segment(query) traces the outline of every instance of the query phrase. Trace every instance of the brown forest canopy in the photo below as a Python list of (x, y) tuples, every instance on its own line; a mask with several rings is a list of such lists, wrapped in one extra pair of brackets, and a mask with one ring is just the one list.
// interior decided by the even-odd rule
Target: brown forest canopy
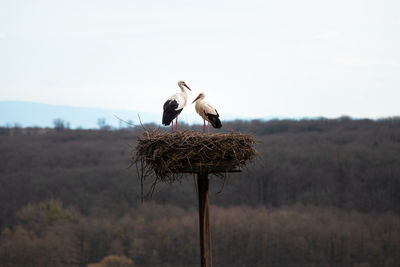
[[(260, 155), (257, 163), (240, 174), (231, 174), (224, 188), (223, 194), (211, 195), (214, 204), (223, 206), (245, 204), (271, 207), (299, 203), (321, 206), (325, 205), (334, 206), (351, 210), (400, 213), (400, 138), (400, 119), (389, 119), (377, 121), (341, 119), (335, 120), (274, 121), (267, 122), (255, 121), (237, 121), (224, 123), (225, 130), (233, 129), (247, 133), (254, 133), (258, 141), (257, 150)], [(113, 210), (117, 207), (122, 207), (136, 205), (139, 197), (139, 185), (135, 169), (126, 169), (130, 162), (131, 146), (135, 146), (136, 139), (142, 132), (141, 127), (130, 130), (65, 130), (57, 133), (52, 129), (26, 128), (0, 128), (0, 209), (1, 217), (0, 226), (12, 225), (15, 212), (28, 203), (52, 199), (58, 199), (86, 214), (94, 208)], [(193, 179), (189, 175), (185, 183), (171, 187), (164, 185), (159, 186), (152, 200), (158, 203), (168, 203), (186, 208), (195, 207), (197, 202), (193, 197)], [(222, 184), (221, 179), (212, 179), (215, 184), (211, 187), (217, 191)]]
[[(246, 133), (253, 133), (258, 140), (257, 149), (260, 155), (258, 161), (241, 174), (230, 174), (221, 194), (215, 194), (222, 187), (222, 179), (213, 178), (211, 188), (211, 202), (218, 214), (214, 214), (215, 229), (232, 229), (221, 237), (219, 231), (212, 234), (224, 247), (215, 244), (218, 266), (223, 266), (223, 259), (236, 255), (246, 263), (260, 263), (263, 256), (274, 259), (274, 263), (303, 262), (308, 263), (312, 260), (318, 265), (329, 254), (333, 263), (352, 261), (362, 263), (363, 255), (379, 255), (375, 259), (385, 259), (389, 264), (395, 254), (399, 255), (400, 171), (400, 119), (394, 118), (379, 120), (353, 120), (345, 117), (335, 120), (234, 121), (224, 123), (224, 132), (232, 129)], [(174, 234), (168, 234), (154, 251), (158, 256), (147, 254), (135, 254), (131, 249), (146, 246), (141, 239), (152, 231), (131, 234), (112, 228), (113, 220), (140, 226), (141, 219), (155, 224), (156, 214), (165, 214), (167, 220), (174, 219), (161, 211), (166, 203), (178, 219), (172, 223), (171, 232), (181, 235), (194, 234), (188, 253), (197, 253), (197, 236), (189, 226), (196, 221), (194, 210), (197, 206), (193, 179), (189, 174), (182, 184), (158, 186), (152, 198), (148, 197), (145, 201), (157, 208), (151, 209), (145, 215), (139, 216), (143, 210), (137, 209), (140, 195), (140, 184), (134, 168), (129, 169), (131, 146), (135, 146), (136, 139), (144, 131), (139, 127), (130, 129), (110, 130), (86, 130), (23, 128), (0, 128), (0, 228), (3, 232), (0, 243), (10, 245), (6, 248), (0, 246), (0, 255), (20, 242), (20, 238), (27, 238), (45, 247), (58, 240), (56, 228), (60, 227), (66, 231), (72, 231), (71, 249), (65, 257), (72, 257), (81, 264), (99, 262), (108, 255), (121, 253), (131, 258), (135, 264), (152, 265), (145, 259), (158, 257), (174, 264), (162, 251), (163, 246), (173, 244), (178, 248), (184, 246)], [(53, 224), (47, 224), (46, 220), (37, 222), (40, 226), (47, 225), (42, 232), (35, 232), (33, 218), (22, 220), (21, 213), (37, 209), (37, 203), (55, 199), (65, 207), (71, 207), (66, 216), (55, 217)], [(95, 239), (98, 232), (109, 236), (109, 231), (126, 237), (112, 243)], [(362, 221), (370, 222), (362, 225), (370, 228), (370, 243), (361, 246), (364, 228), (360, 227), (359, 232), (354, 230)], [(322, 230), (316, 234), (302, 235), (317, 225), (332, 221), (326, 233)], [(263, 222), (270, 209), (272, 218), (289, 228), (275, 229), (276, 225)], [(316, 241), (329, 245), (308, 255)], [(176, 250), (178, 262), (191, 263), (182, 252)], [(247, 246), (242, 254), (234, 250), (239, 241)], [(295, 221), (302, 220), (304, 227), (287, 224), (288, 217)], [(242, 229), (249, 222), (252, 227), (238, 237), (236, 233)], [(227, 217), (221, 220), (230, 224), (229, 228), (218, 223), (219, 214)], [(77, 256), (78, 244), (90, 250)], [(301, 233), (298, 240), (291, 240), (292, 233)], [(181, 126), (199, 131), (201, 126)], [(256, 218), (252, 223), (239, 218)], [(268, 253), (258, 249), (269, 245)], [(282, 243), (275, 244), (273, 240), (278, 237)], [(151, 183), (150, 179), (145, 186), (149, 190)], [(191, 229), (182, 230), (182, 225), (186, 225)], [(160, 238), (164, 233), (158, 233), (154, 238)], [(99, 226), (90, 228), (87, 224)], [(366, 261), (374, 265), (372, 259)], [(300, 246), (303, 250), (294, 249)], [(9, 243), (1, 242), (7, 239)]]
[[(400, 261), (400, 228), (398, 215), (382, 214), (378, 217), (373, 214), (354, 212), (348, 212), (332, 207), (318, 208), (299, 205), (270, 210), (264, 207), (254, 208), (242, 205), (228, 208), (211, 206), (211, 229), (213, 241), (213, 263), (217, 266), (393, 266)], [(4, 229), (0, 237), (0, 266), (85, 266), (85, 264), (99, 262), (108, 255), (123, 255), (134, 262), (134, 266), (198, 266), (199, 253), (197, 209), (184, 209), (169, 205), (146, 204), (141, 208), (126, 209), (124, 216), (118, 216), (113, 213), (109, 214), (85, 216), (71, 209), (66, 209), (58, 202), (51, 201), (25, 206), (18, 214), (19, 222), (14, 231)]]

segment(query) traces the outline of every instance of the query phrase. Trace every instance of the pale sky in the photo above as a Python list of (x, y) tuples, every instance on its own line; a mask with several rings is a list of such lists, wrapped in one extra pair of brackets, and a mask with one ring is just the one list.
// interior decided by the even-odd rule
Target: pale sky
[[(253, 117), (281, 116), (292, 117), (337, 117), (342, 115), (373, 118), (400, 115), (400, 1), (371, 0), (299, 1), (235, 1), (204, 0), (200, 1), (176, 0), (161, 1), (108, 0), (0, 0), (0, 100), (20, 100), (52, 104), (119, 109), (133, 109), (145, 112), (162, 112), (162, 105), (169, 96), (179, 91), (177, 80), (183, 80), (194, 90), (188, 94), (190, 102), (201, 92), (206, 93), (206, 99), (217, 108), (221, 116), (225, 114)], [(184, 112), (194, 112), (194, 105), (189, 105)]]

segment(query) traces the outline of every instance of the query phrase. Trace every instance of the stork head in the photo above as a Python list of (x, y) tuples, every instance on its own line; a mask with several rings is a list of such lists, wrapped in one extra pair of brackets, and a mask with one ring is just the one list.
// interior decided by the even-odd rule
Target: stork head
[(183, 89), (183, 86), (190, 90), (191, 92), (191, 90), (183, 80), (181, 80), (178, 82), (178, 86)]
[(200, 93), (197, 97), (198, 98), (194, 99), (194, 102), (193, 100), (192, 104), (198, 100), (200, 99), (204, 99), (205, 98), (205, 94), (204, 93)]

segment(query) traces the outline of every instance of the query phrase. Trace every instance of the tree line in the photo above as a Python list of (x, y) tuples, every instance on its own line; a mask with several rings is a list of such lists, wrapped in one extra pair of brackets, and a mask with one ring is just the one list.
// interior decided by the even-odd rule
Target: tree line
[[(84, 216), (72, 208), (66, 208), (58, 201), (48, 201), (27, 205), (18, 212), (18, 221), (13, 230), (4, 228), (0, 237), (0, 261), (3, 266), (82, 266), (101, 262), (103, 258), (121, 256), (116, 262), (124, 262), (129, 266), (197, 266), (199, 259), (198, 229), (197, 212), (194, 208), (186, 210), (172, 205), (146, 204), (142, 208), (127, 209), (124, 215), (109, 214)], [(379, 215), (356, 212), (348, 212), (332, 207), (309, 207), (298, 205), (276, 209), (268, 209), (262, 206), (255, 208), (244, 205), (228, 207), (211, 206), (211, 229), (213, 241), (213, 261), (216, 266), (382, 266), (392, 266), (400, 261), (400, 215), (381, 214)]]
[[(214, 176), (211, 180), (211, 195), (213, 227), (214, 263), (219, 266), (228, 265), (227, 258), (249, 265), (268, 263), (272, 265), (301, 262), (316, 266), (337, 263), (365, 266), (378, 266), (382, 263), (398, 262), (399, 246), (400, 180), (400, 119), (358, 120), (343, 117), (335, 120), (320, 119), (310, 120), (240, 121), (224, 122), (224, 131), (234, 130), (254, 134), (258, 140), (257, 149), (260, 157), (240, 174), (230, 174), (225, 181)], [(135, 168), (128, 168), (137, 137), (143, 133), (143, 128), (158, 128), (158, 125), (147, 125), (116, 130), (106, 129), (97, 130), (38, 128), (0, 128), (0, 228), (3, 233), (0, 244), (8, 244), (7, 248), (1, 247), (1, 265), (10, 266), (17, 259), (31, 261), (32, 257), (52, 248), (58, 256), (70, 253), (56, 260), (60, 265), (83, 266), (88, 263), (99, 263), (103, 260), (124, 260), (140, 266), (152, 266), (157, 263), (148, 260), (158, 258), (160, 263), (191, 265), (191, 257), (197, 264), (197, 204), (195, 183), (189, 174), (181, 184), (157, 186), (153, 196), (147, 195), (145, 201), (149, 206), (139, 209), (140, 186)], [(55, 205), (62, 215), (49, 224), (45, 219), (36, 223), (47, 233), (35, 232), (34, 216), (23, 219), (28, 210), (41, 210), (41, 205)], [(120, 241), (95, 239), (100, 235), (111, 236), (108, 227), (119, 224), (126, 219), (136, 232), (128, 234), (131, 240), (122, 232)], [(174, 222), (170, 235), (148, 228), (143, 232), (137, 231), (142, 219), (156, 229)], [(70, 249), (60, 252), (52, 242), (68, 245), (56, 232), (70, 231), (65, 236), (80, 237), (71, 241)], [(29, 251), (24, 244), (40, 244), (43, 249), (36, 252)], [(199, 131), (202, 126), (182, 124), (182, 129)], [(134, 242), (141, 245), (132, 250), (144, 251), (144, 257), (131, 251)], [(226, 224), (218, 226), (219, 216), (225, 214)], [(164, 238), (168, 239), (151, 246), (150, 241)], [(182, 249), (181, 238), (192, 247)], [(103, 225), (103, 230), (92, 232), (96, 225)], [(152, 183), (150, 178), (145, 184), (147, 193)], [(115, 243), (120, 250), (109, 248)], [(81, 241), (93, 236), (93, 241)], [(194, 227), (186, 230), (190, 223)]]

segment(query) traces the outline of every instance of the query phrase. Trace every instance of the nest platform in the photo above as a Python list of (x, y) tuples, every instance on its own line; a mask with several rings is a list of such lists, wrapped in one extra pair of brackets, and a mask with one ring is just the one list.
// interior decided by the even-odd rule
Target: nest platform
[(185, 173), (211, 173), (217, 175), (229, 172), (234, 172), (239, 171), (251, 160), (256, 156), (255, 145), (256, 141), (252, 135), (244, 134), (236, 132), (211, 134), (189, 131), (173, 133), (155, 130), (157, 131), (146, 131), (138, 138), (138, 142), (133, 156), (133, 160), (136, 164), (141, 162), (142, 173), (148, 173), (153, 170), (158, 180), (170, 182), (176, 181), (180, 174)]
[(170, 133), (163, 131), (153, 130), (144, 132), (138, 139), (137, 146), (133, 149), (132, 164), (136, 164), (137, 169), (141, 180), (141, 202), (143, 203), (143, 182), (146, 177), (155, 174), (156, 178), (152, 186), (152, 192), (158, 182), (167, 182), (172, 183), (179, 180), (183, 177), (183, 173), (197, 173), (197, 178), (199, 209), (200, 257), (201, 267), (212, 267), (212, 257), (209, 202), (209, 181), (208, 174), (212, 174), (224, 177), (224, 173), (240, 171), (248, 162), (255, 158), (256, 154), (255, 146), (256, 141), (252, 135), (242, 134), (237, 132), (210, 134), (188, 131)]

